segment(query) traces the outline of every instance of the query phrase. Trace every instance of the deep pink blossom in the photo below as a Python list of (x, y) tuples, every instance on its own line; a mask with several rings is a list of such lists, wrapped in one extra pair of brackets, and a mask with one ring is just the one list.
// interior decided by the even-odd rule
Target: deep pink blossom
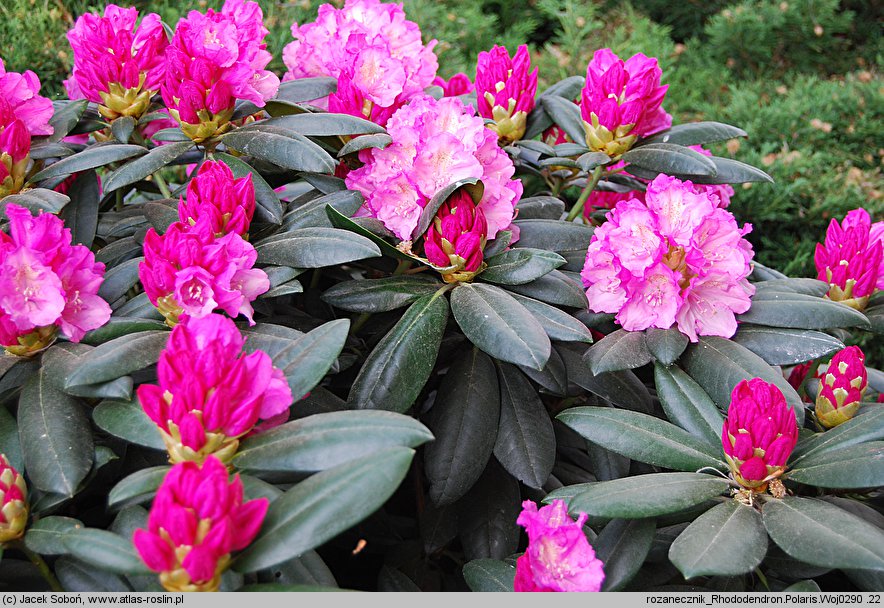
[(48, 123), (54, 111), (52, 102), (47, 98), (39, 95), (40, 81), (36, 74), (29, 70), (23, 73), (7, 72), (2, 59), (0, 59), (0, 98), (8, 104), (15, 117), (23, 122), (31, 136), (52, 135), (53, 129)]
[(216, 239), (210, 223), (203, 221), (191, 227), (179, 222), (174, 222), (162, 236), (153, 229), (149, 230), (144, 241), (145, 260), (139, 264), (139, 276), (149, 299), (166, 318), (168, 324), (174, 326), (182, 315), (193, 317), (203, 317), (218, 309), (222, 310), (232, 317), (244, 314), (253, 325), (251, 302), (269, 289), (269, 279), (264, 271), (253, 268), (257, 255), (255, 248), (234, 232)]
[(531, 70), (530, 56), (526, 45), (521, 45), (511, 59), (505, 47), (495, 45), (489, 52), (480, 52), (478, 57), (475, 86), (477, 97), (478, 114), (487, 119), (492, 119), (496, 122), (488, 127), (498, 134), (503, 143), (509, 143), (521, 139), (525, 132), (527, 116), (534, 108), (538, 77), (538, 69)]
[(245, 340), (229, 318), (214, 313), (201, 318), (190, 318), (175, 327), (159, 360), (158, 369), (159, 385), (142, 384), (138, 389), (138, 398), (148, 417), (156, 423), (160, 430), (172, 463), (189, 460), (202, 462), (210, 453), (227, 463), (236, 451), (240, 438), (251, 431), (260, 420), (285, 422), (292, 399), (291, 391), (281, 371), (273, 367), (270, 357), (260, 350), (244, 356), (243, 347)]
[(73, 74), (66, 86), (73, 98), (83, 97), (99, 105), (99, 112), (110, 121), (120, 116), (140, 117), (147, 111), (152, 96), (159, 91), (165, 75), (164, 51), (169, 42), (158, 14), (152, 13), (145, 15), (136, 29), (138, 11), (134, 8), (123, 8), (111, 3), (105, 9), (103, 16), (92, 13), (81, 15), (67, 35), (74, 57)]
[[(288, 69), (285, 80), (307, 77), (328, 76), (335, 78), (346, 77), (368, 104), (389, 108), (402, 103), (432, 84), (438, 65), (433, 49), (437, 41), (423, 45), (420, 29), (416, 23), (407, 20), (401, 5), (370, 0), (348, 0), (341, 10), (327, 3), (319, 7), (316, 21), (302, 25), (293, 24), (291, 29), (294, 40), (283, 49), (283, 59)], [(324, 100), (317, 100), (317, 104), (324, 107)]]
[(463, 95), (471, 92), (475, 89), (475, 85), (465, 73), (460, 72), (453, 75), (450, 79), (446, 80), (440, 76), (435, 77), (432, 84), (441, 88), (443, 91), (443, 97), (453, 97)]
[(722, 431), (722, 447), (734, 479), (745, 488), (760, 492), (766, 489), (769, 481), (778, 477), (785, 471), (787, 461), (798, 439), (798, 426), (794, 411), (788, 406), (782, 393), (775, 385), (758, 378), (739, 382), (732, 392), (730, 404)]
[(179, 200), (179, 217), (181, 222), (194, 224), (201, 220), (207, 222), (217, 236), (232, 232), (243, 236), (247, 233), (254, 214), (256, 203), (254, 188), (250, 174), (240, 178), (235, 178), (230, 168), (222, 162), (206, 161), (200, 167), (196, 175), (188, 184), (186, 195)]
[(814, 258), (818, 274), (818, 279), (829, 284), (827, 297), (861, 310), (865, 308), (872, 293), (877, 289), (884, 289), (884, 221), (872, 223), (869, 213), (865, 209), (859, 208), (849, 212), (839, 225), (836, 219), (832, 219), (827, 230), (824, 244), (817, 244)]
[(10, 352), (21, 355), (31, 354), (52, 342), (58, 330), (74, 342), (79, 342), (86, 332), (104, 325), (110, 317), (110, 307), (97, 293), (103, 280), (104, 264), (97, 262), (89, 249), (81, 245), (73, 245), (70, 231), (56, 215), (41, 212), (36, 218), (25, 208), (10, 204), (5, 210), (10, 222), (10, 234), (0, 233), (0, 342)]
[(23, 477), (9, 462), (4, 454), (0, 454), (0, 546), (4, 543), (18, 539), (24, 534), (28, 516), (27, 487)]
[(528, 549), (517, 559), (514, 592), (600, 592), (605, 576), (602, 562), (597, 558), (582, 529), (588, 516), (581, 512), (576, 522), (570, 518), (564, 500), (554, 500), (551, 504), (538, 509), (532, 500), (523, 501), (523, 509), (516, 522), (525, 528), (529, 539)]
[(707, 192), (695, 190), (692, 184), (661, 174), (649, 184), (643, 200), (634, 199), (618, 202), (604, 224), (596, 229), (591, 240), (582, 274), (590, 308), (596, 312), (616, 313), (618, 322), (626, 330), (641, 330), (651, 327), (665, 329), (675, 325), (694, 342), (701, 335), (732, 336), (736, 330), (735, 314), (748, 310), (754, 289), (746, 280), (751, 271), (752, 247), (743, 237), (750, 229), (749, 225), (740, 230), (732, 214), (716, 206), (718, 201)]
[(471, 197), (464, 189), (460, 189), (441, 206), (425, 236), (424, 247), (427, 258), (433, 265), (445, 269), (441, 275), (448, 282), (469, 280), (483, 267), (483, 250), (486, 244), (487, 224), (482, 209), (476, 207)]
[(19, 192), (25, 184), (27, 173), (31, 163), (29, 154), (31, 141), (31, 136), (24, 122), (15, 117), (9, 104), (0, 97), (0, 198)]
[(581, 108), (586, 130), (587, 142), (591, 149), (604, 152), (613, 157), (621, 155), (631, 147), (638, 137), (649, 135), (671, 127), (672, 119), (661, 107), (668, 85), (660, 85), (662, 73), (657, 60), (639, 53), (624, 62), (608, 48), (597, 50), (587, 68), (586, 83), (582, 93)]
[(820, 367), (819, 376), (821, 380), (820, 390), (816, 398), (815, 411), (819, 422), (826, 428), (831, 428), (851, 419), (859, 409), (868, 385), (868, 374), (864, 363), (865, 359), (864, 354), (858, 346), (850, 346), (836, 353), (824, 370)]
[(248, 546), (258, 533), (265, 517), (268, 505), (266, 497), (243, 502), (243, 486), (238, 474), (229, 482), (226, 466), (211, 455), (202, 466), (192, 462), (177, 463), (167, 474), (159, 488), (150, 511), (147, 529), (137, 529), (133, 536), (133, 542), (141, 558), (150, 569), (158, 573), (161, 584), (168, 591), (217, 591), (233, 551), (241, 550)]
[(345, 74), (338, 76), (338, 82), (336, 91), (328, 96), (328, 112), (352, 115), (369, 120), (384, 127), (390, 118), (405, 102), (394, 100), (390, 106), (386, 107), (374, 103), (368, 100), (363, 90), (356, 86), (351, 77)]
[(279, 81), (275, 74), (265, 69), (272, 58), (263, 41), (268, 31), (263, 25), (261, 8), (254, 2), (243, 0), (227, 0), (219, 13), (209, 9), (206, 15), (193, 10), (179, 22), (172, 40), (166, 51), (166, 78), (162, 87), (162, 96), (172, 116), (179, 121), (184, 132), (198, 143), (229, 130), (236, 99), (248, 100), (260, 108), (277, 93)]
[(396, 112), (386, 125), (394, 142), (384, 149), (362, 150), (359, 155), (364, 166), (349, 173), (346, 178), (348, 188), (359, 190), (367, 199), (360, 213), (378, 218), (402, 240), (410, 240), (424, 206), (437, 192), (457, 181), (472, 178), (482, 180), (484, 193), (478, 206), (482, 211), (488, 226), (487, 238), (492, 239), (501, 230), (507, 229), (512, 222), (515, 206), (522, 193), (521, 181), (512, 179), (515, 170), (512, 161), (497, 145), (497, 136), (457, 98), (445, 98), (437, 101), (430, 97), (416, 98)]

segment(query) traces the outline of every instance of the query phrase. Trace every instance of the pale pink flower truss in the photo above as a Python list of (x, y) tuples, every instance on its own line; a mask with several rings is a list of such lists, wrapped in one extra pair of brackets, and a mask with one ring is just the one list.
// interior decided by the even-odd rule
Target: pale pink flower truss
[(36, 74), (29, 70), (23, 73), (7, 72), (2, 59), (0, 59), (0, 96), (10, 107), (15, 117), (23, 122), (31, 136), (52, 135), (53, 129), (48, 123), (54, 111), (52, 102), (47, 98), (39, 95), (40, 81)]
[(733, 336), (737, 327), (735, 315), (747, 311), (755, 288), (746, 281), (751, 271), (752, 247), (743, 237), (752, 228), (748, 225), (740, 229), (732, 214), (716, 206), (718, 202), (706, 192), (697, 192), (691, 183), (661, 174), (649, 184), (644, 202), (635, 199), (619, 202), (607, 216), (607, 221), (594, 231), (582, 273), (590, 308), (596, 312), (616, 313), (616, 319), (624, 329), (632, 331), (654, 327), (664, 329), (675, 325), (694, 342), (701, 335)]
[(513, 218), (515, 206), (522, 193), (522, 182), (512, 179), (515, 170), (512, 161), (497, 145), (497, 136), (457, 98), (444, 98), (437, 101), (429, 96), (414, 99), (395, 113), (386, 126), (394, 142), (384, 149), (362, 150), (359, 155), (364, 166), (349, 173), (346, 178), (348, 188), (361, 191), (366, 200), (360, 214), (378, 218), (402, 240), (410, 240), (423, 208), (435, 194), (450, 184), (469, 178), (479, 179), (484, 185), (484, 193), (478, 205), (487, 221), (487, 238), (492, 240), (499, 231), (509, 228)]

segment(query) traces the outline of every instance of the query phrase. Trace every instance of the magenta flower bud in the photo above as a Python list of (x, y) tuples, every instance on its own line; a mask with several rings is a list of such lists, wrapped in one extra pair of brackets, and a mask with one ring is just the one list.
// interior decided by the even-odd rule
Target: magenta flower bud
[(9, 106), (0, 98), (0, 198), (19, 192), (24, 186), (30, 162), (29, 154), (30, 150), (31, 137), (24, 123), (13, 116)]
[(152, 96), (158, 91), (165, 76), (164, 54), (168, 41), (159, 16), (153, 12), (145, 16), (137, 28), (138, 11), (134, 8), (123, 8), (110, 3), (102, 16), (90, 13), (80, 16), (67, 35), (74, 57), (73, 75), (66, 85), (72, 98), (85, 98), (99, 105), (99, 112), (109, 121), (121, 116), (139, 117), (147, 111)]
[(861, 208), (850, 211), (840, 225), (837, 220), (832, 219), (827, 230), (824, 244), (817, 244), (814, 258), (819, 279), (829, 284), (828, 298), (863, 311), (875, 289), (884, 289), (884, 221), (872, 223), (868, 212)]
[(759, 378), (741, 381), (733, 390), (727, 416), (722, 431), (722, 446), (733, 477), (742, 487), (757, 492), (765, 491), (770, 481), (779, 477), (786, 469), (786, 463), (798, 439), (798, 427), (794, 411), (788, 406), (782, 392), (773, 384), (768, 383)]
[(478, 56), (475, 87), (477, 95), (478, 114), (487, 119), (492, 119), (496, 122), (487, 126), (497, 133), (502, 143), (509, 143), (521, 139), (525, 132), (527, 116), (535, 106), (535, 97), (538, 80), (538, 68), (531, 71), (530, 56), (526, 45), (521, 45), (512, 59), (505, 47), (495, 45), (490, 52), (480, 52)]
[(364, 91), (354, 83), (353, 79), (347, 75), (342, 73), (339, 77), (336, 91), (328, 96), (328, 112), (346, 114), (363, 118), (382, 126), (386, 126), (388, 120), (404, 104), (404, 100), (395, 100), (387, 107), (380, 105), (367, 98)]
[(179, 217), (181, 222), (193, 225), (202, 220), (207, 222), (216, 236), (222, 236), (228, 232), (246, 236), (255, 211), (256, 203), (254, 188), (250, 174), (240, 178), (235, 178), (230, 168), (222, 162), (206, 161), (201, 165), (197, 174), (188, 184), (186, 196), (179, 201)]
[(593, 150), (604, 152), (613, 158), (619, 156), (631, 148), (637, 139), (669, 128), (672, 123), (671, 116), (660, 107), (669, 85), (660, 86), (662, 72), (656, 59), (639, 53), (624, 62), (608, 48), (597, 50), (587, 68), (586, 83), (582, 93), (581, 106), (588, 146)]
[(5, 543), (20, 538), (24, 533), (28, 517), (27, 488), (24, 478), (11, 465), (4, 454), (0, 454), (0, 548)]
[[(7, 72), (1, 58), (0, 61), (0, 98), (10, 110), (13, 117), (23, 122), (31, 136), (52, 135), (53, 129), (49, 122), (54, 112), (52, 101), (45, 97), (39, 95), (41, 84), (39, 79), (35, 73), (29, 70), (23, 73)], [(0, 112), (0, 126), (7, 125), (10, 121)]]
[(240, 438), (252, 431), (260, 419), (278, 424), (287, 420), (292, 397), (290, 389), (281, 371), (273, 367), (270, 357), (261, 351), (243, 355), (244, 338), (230, 319), (214, 313), (204, 317), (187, 319), (174, 328), (158, 362), (159, 385), (140, 385), (137, 394), (147, 416), (157, 424), (167, 448), (171, 463), (186, 461), (202, 462), (211, 454), (226, 464), (236, 452)]
[(217, 459), (210, 456), (202, 466), (192, 462), (179, 463), (172, 467), (157, 492), (148, 519), (148, 528), (135, 530), (133, 542), (142, 559), (151, 570), (158, 572), (160, 582), (166, 591), (218, 591), (221, 581), (221, 576), (228, 566), (233, 552), (246, 548), (259, 532), (268, 508), (268, 500), (264, 498), (243, 502), (243, 486), (238, 475), (229, 482), (227, 468)]
[(447, 81), (439, 75), (435, 77), (432, 84), (441, 88), (443, 91), (443, 97), (453, 97), (462, 95), (473, 91), (476, 88), (474, 84), (465, 73), (460, 72), (454, 75)]
[(570, 518), (564, 501), (556, 500), (538, 510), (534, 502), (528, 500), (523, 502), (523, 509), (516, 522), (526, 529), (529, 540), (528, 549), (517, 559), (514, 592), (600, 592), (605, 576), (602, 563), (596, 556), (583, 531), (583, 526), (588, 516), (581, 512), (576, 522)]
[(468, 281), (484, 269), (483, 252), (487, 237), (487, 223), (482, 209), (477, 207), (466, 189), (461, 188), (441, 206), (425, 236), (424, 248), (428, 260), (438, 268), (445, 282)]
[(816, 401), (815, 409), (818, 421), (826, 428), (831, 428), (850, 420), (856, 413), (860, 406), (868, 384), (867, 370), (864, 364), (864, 354), (858, 346), (850, 346), (840, 351), (833, 357), (825, 371), (820, 370), (821, 386)]

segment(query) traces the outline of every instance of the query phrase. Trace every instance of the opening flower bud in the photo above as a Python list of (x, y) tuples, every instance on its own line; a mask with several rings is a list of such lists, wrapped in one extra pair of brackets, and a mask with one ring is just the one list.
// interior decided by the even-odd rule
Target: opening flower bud
[(23, 476), (10, 464), (5, 455), (0, 454), (0, 547), (5, 543), (20, 538), (24, 533), (28, 517), (27, 492), (27, 487)]
[(817, 418), (821, 425), (827, 428), (831, 428), (850, 420), (856, 413), (860, 406), (868, 384), (867, 373), (862, 350), (856, 346), (851, 346), (840, 351), (834, 356), (825, 371), (820, 373), (821, 385), (815, 406)]
[(445, 282), (469, 281), (484, 269), (486, 265), (483, 260), (483, 250), (486, 244), (488, 227), (483, 210), (476, 206), (466, 188), (461, 188), (441, 206), (433, 222), (425, 235), (424, 249), (428, 260), (438, 268)]

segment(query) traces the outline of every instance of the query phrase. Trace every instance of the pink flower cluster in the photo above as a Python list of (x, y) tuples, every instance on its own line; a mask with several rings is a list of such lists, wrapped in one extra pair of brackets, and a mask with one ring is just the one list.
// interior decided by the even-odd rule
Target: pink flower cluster
[(872, 223), (869, 213), (863, 208), (851, 210), (840, 224), (832, 218), (826, 234), (824, 244), (817, 244), (814, 258), (818, 274), (818, 279), (829, 284), (828, 297), (861, 310), (865, 308), (872, 293), (877, 289), (884, 289), (884, 220)]
[(666, 329), (677, 323), (679, 330), (696, 343), (699, 335), (733, 336), (737, 327), (735, 314), (747, 311), (755, 288), (746, 279), (751, 271), (752, 247), (743, 237), (752, 228), (747, 225), (741, 230), (731, 213), (716, 206), (718, 202), (706, 192), (697, 193), (692, 184), (661, 174), (649, 184), (644, 202), (635, 199), (619, 202), (607, 216), (608, 221), (596, 229), (591, 241), (582, 273), (590, 308), (597, 312), (617, 313), (617, 322), (626, 330), (641, 330), (651, 327)]
[(668, 85), (660, 86), (662, 72), (656, 59), (639, 53), (624, 62), (608, 48), (597, 50), (587, 68), (586, 83), (582, 92), (581, 106), (588, 144), (591, 149), (604, 152), (613, 157), (619, 156), (630, 148), (638, 137), (652, 134), (671, 127), (672, 119), (661, 107)]
[(525, 528), (529, 539), (529, 545), (524, 554), (517, 559), (514, 592), (600, 592), (605, 576), (602, 563), (596, 556), (583, 531), (587, 516), (582, 512), (575, 523), (570, 517), (564, 501), (556, 500), (538, 510), (535, 503), (530, 500), (523, 502), (523, 509), (516, 522)]
[(395, 113), (387, 124), (387, 130), (394, 142), (384, 149), (363, 150), (358, 155), (364, 166), (349, 173), (346, 179), (347, 188), (361, 191), (366, 199), (360, 214), (378, 218), (401, 240), (411, 240), (423, 208), (436, 193), (450, 184), (469, 178), (479, 179), (484, 185), (484, 193), (479, 204), (487, 222), (487, 236), (490, 240), (501, 230), (507, 229), (512, 222), (515, 206), (522, 193), (522, 182), (512, 179), (515, 170), (512, 161), (497, 145), (497, 136), (457, 98), (444, 98), (437, 101), (429, 96), (414, 99)]
[(164, 52), (168, 42), (160, 17), (154, 13), (146, 14), (137, 28), (138, 11), (134, 8), (123, 8), (110, 3), (102, 16), (90, 13), (80, 16), (67, 36), (73, 51), (74, 63), (72, 76), (64, 83), (70, 99), (85, 98), (99, 105), (99, 112), (110, 121), (120, 116), (139, 117), (147, 111), (152, 96), (159, 90), (165, 75), (165, 63)]
[(20, 538), (24, 533), (28, 518), (27, 487), (23, 477), (9, 462), (4, 454), (0, 454), (0, 545)]
[(144, 562), (152, 570), (159, 573), (160, 582), (166, 591), (218, 591), (223, 573), (230, 561), (230, 554), (248, 546), (258, 533), (265, 517), (269, 502), (265, 497), (243, 502), (243, 485), (237, 474), (230, 482), (226, 467), (217, 459), (210, 456), (202, 466), (192, 462), (185, 462), (174, 465), (159, 487), (150, 512), (147, 529), (137, 529), (133, 536), (133, 543)]
[(179, 202), (179, 217), (181, 222), (193, 225), (201, 221), (206, 221), (217, 236), (232, 232), (242, 236), (247, 234), (256, 206), (255, 193), (251, 175), (236, 179), (227, 164), (215, 161), (205, 161), (200, 167), (196, 176), (188, 184), (186, 198), (182, 197)]
[(821, 383), (815, 406), (816, 418), (825, 428), (831, 428), (850, 420), (858, 412), (868, 385), (868, 373), (864, 363), (866, 357), (858, 346), (850, 346), (838, 352), (831, 360), (827, 367), (819, 372)]
[(526, 45), (521, 45), (511, 59), (505, 47), (495, 46), (488, 52), (480, 52), (478, 56), (475, 85), (477, 96), (478, 114), (484, 118), (493, 119), (496, 123), (488, 127), (498, 134), (503, 143), (509, 143), (521, 139), (526, 130), (527, 115), (534, 109), (538, 77), (538, 69), (531, 70), (530, 56)]
[(110, 307), (97, 293), (103, 280), (104, 264), (95, 261), (93, 253), (85, 246), (72, 244), (71, 232), (57, 216), (44, 212), (34, 218), (26, 208), (11, 204), (6, 207), (10, 234), (0, 233), (0, 343), (14, 354), (25, 355), (49, 346), (58, 330), (74, 342), (79, 342), (86, 332), (104, 325), (110, 317)]
[(210, 454), (227, 463), (237, 450), (239, 438), (252, 431), (260, 419), (265, 421), (264, 429), (285, 422), (292, 399), (291, 391), (281, 371), (273, 367), (270, 357), (260, 350), (243, 356), (244, 339), (231, 319), (211, 313), (207, 317), (189, 319), (174, 328), (158, 363), (159, 385), (142, 384), (137, 391), (139, 400), (147, 415), (159, 427), (172, 463), (190, 460), (201, 462)]
[[(371, 106), (395, 109), (415, 94), (420, 93), (433, 82), (439, 63), (433, 51), (436, 41), (423, 45), (420, 29), (416, 23), (407, 20), (401, 5), (371, 0), (348, 0), (341, 10), (330, 4), (319, 6), (317, 21), (303, 25), (293, 24), (291, 29), (294, 40), (283, 49), (283, 60), (288, 69), (283, 80), (306, 77), (327, 76), (339, 79), (338, 90), (350, 88), (360, 96), (363, 104), (369, 106), (367, 113), (362, 106), (350, 106), (361, 115), (371, 118)], [(351, 92), (346, 98), (354, 99)]]
[(6, 102), (15, 118), (22, 122), (31, 136), (52, 135), (53, 127), (48, 123), (54, 111), (52, 102), (47, 98), (39, 95), (40, 81), (36, 74), (29, 70), (23, 73), (7, 72), (1, 58), (0, 61), (0, 99)]
[(193, 11), (178, 23), (172, 40), (166, 51), (166, 78), (162, 86), (162, 96), (172, 116), (179, 121), (184, 132), (198, 143), (230, 128), (229, 122), (237, 99), (248, 100), (260, 108), (278, 92), (279, 80), (275, 74), (265, 69), (272, 58), (263, 41), (268, 31), (264, 26), (262, 11), (257, 3), (245, 0), (227, 0), (219, 13), (211, 9), (205, 14)]
[(722, 444), (724, 453), (735, 480), (745, 488), (760, 492), (766, 489), (769, 481), (778, 477), (785, 471), (787, 461), (798, 440), (798, 427), (794, 411), (788, 406), (782, 393), (776, 386), (758, 378), (741, 381), (733, 390), (727, 416), (722, 431)]

